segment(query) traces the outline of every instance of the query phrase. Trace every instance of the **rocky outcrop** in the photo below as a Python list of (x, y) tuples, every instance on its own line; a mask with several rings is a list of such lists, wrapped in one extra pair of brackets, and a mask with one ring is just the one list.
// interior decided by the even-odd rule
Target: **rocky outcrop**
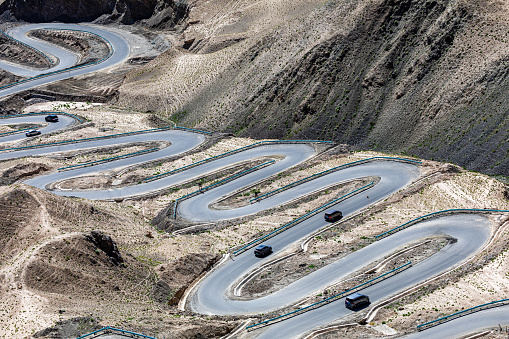
[(187, 4), (184, 2), (177, 3), (172, 0), (109, 0), (105, 1), (97, 0), (68, 1), (60, 0), (29, 0), (25, 1), (15, 0), (6, 0), (0, 7), (0, 13), (4, 13), (3, 17), (14, 17), (19, 20), (30, 22), (46, 22), (57, 21), (74, 23), (92, 21), (97, 20), (102, 23), (115, 22), (119, 22), (125, 24), (131, 24), (145, 19), (149, 19), (146, 24), (154, 27), (171, 28), (181, 21), (187, 14), (188, 10)]
[[(97, 246), (97, 248), (105, 252), (115, 265), (119, 265), (125, 261), (120, 254), (117, 247), (116, 243), (113, 241), (111, 237), (99, 231), (95, 231), (91, 231), (90, 235), (87, 234), (86, 237), (93, 243)], [(91, 213), (95, 212), (93, 206), (91, 209)]]
[(98, 320), (92, 317), (78, 317), (60, 321), (59, 321), (53, 326), (37, 332), (33, 334), (33, 338), (61, 338), (78, 337), (82, 335), (102, 328)]

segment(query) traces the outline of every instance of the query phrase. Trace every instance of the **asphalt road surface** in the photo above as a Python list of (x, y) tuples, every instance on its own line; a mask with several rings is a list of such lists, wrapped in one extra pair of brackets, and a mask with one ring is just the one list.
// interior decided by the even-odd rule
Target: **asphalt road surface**
[[(66, 115), (60, 114), (58, 122), (45, 122), (45, 115), (29, 115), (19, 116), (7, 118), (0, 119), (0, 125), (25, 124), (38, 124), (43, 125), (46, 127), (34, 128), (41, 132), (41, 134), (45, 134), (60, 130), (73, 125), (77, 122), (74, 118)], [(25, 131), (20, 131), (22, 132), (5, 135), (0, 135), (0, 143), (6, 142), (19, 141), (26, 139)]]
[[(422, 222), (370, 245), (291, 284), (279, 291), (268, 296), (253, 300), (241, 300), (231, 299), (228, 293), (240, 279), (253, 269), (270, 260), (272, 256), (262, 259), (254, 257), (250, 250), (221, 266), (200, 283), (190, 298), (189, 306), (195, 311), (206, 314), (251, 314), (264, 313), (291, 305), (308, 295), (316, 292), (369, 264), (392, 253), (406, 244), (436, 235), (447, 235), (457, 239), (430, 258), (397, 275), (363, 290), (374, 303), (444, 271), (471, 256), (485, 244), (490, 235), (490, 222), (484, 217), (472, 214), (462, 214)], [(417, 179), (421, 173), (415, 164), (389, 160), (382, 160), (350, 167), (313, 180), (248, 206), (229, 210), (212, 210), (208, 206), (226, 194), (307, 160), (315, 154), (315, 149), (307, 144), (271, 144), (257, 147), (206, 163), (168, 177), (151, 182), (118, 189), (87, 191), (55, 191), (56, 194), (78, 196), (94, 199), (108, 199), (143, 194), (198, 177), (235, 163), (264, 156), (278, 159), (276, 163), (185, 201), (180, 205), (178, 211), (183, 217), (199, 222), (220, 220), (251, 214), (275, 206), (333, 183), (371, 176), (380, 176), (380, 181), (373, 187), (330, 208), (342, 210), (345, 217), (386, 197)], [(201, 144), (205, 139), (204, 135), (180, 130), (167, 130), (70, 144), (0, 153), (0, 160), (34, 155), (38, 155), (141, 141), (167, 141), (172, 145), (159, 151), (95, 166), (54, 173), (27, 180), (27, 184), (43, 188), (53, 182), (84, 175), (91, 175), (185, 152)], [(282, 322), (250, 332), (253, 337), (272, 338), (294, 338), (318, 326), (327, 324), (351, 313), (341, 300)], [(326, 225), (323, 215), (319, 214), (306, 220), (273, 238), (268, 242), (276, 253)], [(9, 123), (41, 119), (43, 115), (12, 118)], [(74, 123), (72, 118), (61, 115), (62, 127)]]
[(452, 339), (467, 335), (471, 333), (482, 331), (483, 329), (496, 327), (500, 324), (505, 332), (505, 328), (509, 323), (509, 305), (506, 305), (490, 309), (484, 310), (457, 318), (442, 324), (423, 331), (414, 333), (403, 338), (412, 339), (425, 339), (429, 338)]

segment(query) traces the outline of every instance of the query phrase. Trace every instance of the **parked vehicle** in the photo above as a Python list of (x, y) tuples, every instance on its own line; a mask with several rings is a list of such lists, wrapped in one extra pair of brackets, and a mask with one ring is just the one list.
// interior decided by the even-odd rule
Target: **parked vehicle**
[(58, 122), (59, 120), (58, 116), (56, 115), (49, 115), (45, 117), (45, 121), (48, 122)]
[(272, 252), (272, 247), (267, 245), (260, 245), (256, 247), (254, 253), (256, 257), (265, 257), (271, 254)]
[(367, 305), (370, 303), (369, 298), (368, 296), (359, 293), (355, 293), (345, 298), (345, 306), (350, 309), (354, 309), (360, 306)]
[(37, 136), (35, 135), (40, 135), (41, 133), (40, 131), (36, 130), (30, 130), (28, 131), (24, 134), (28, 137)]
[(325, 221), (333, 222), (338, 220), (342, 218), (342, 212), (340, 211), (335, 210), (331, 210), (326, 212), (325, 211), (324, 219), (325, 217)]

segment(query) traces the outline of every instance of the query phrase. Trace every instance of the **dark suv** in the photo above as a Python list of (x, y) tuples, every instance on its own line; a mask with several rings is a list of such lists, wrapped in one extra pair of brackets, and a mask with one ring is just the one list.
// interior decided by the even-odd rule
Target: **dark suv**
[(345, 306), (350, 309), (354, 309), (360, 306), (367, 305), (370, 303), (369, 298), (368, 296), (358, 293), (354, 293), (346, 298), (345, 301)]
[(272, 252), (272, 247), (270, 246), (264, 245), (260, 245), (256, 247), (254, 253), (256, 257), (264, 257), (270, 255)]
[(324, 217), (325, 221), (328, 221), (333, 222), (342, 218), (342, 212), (335, 210), (331, 210), (326, 212), (325, 213)]
[(56, 115), (49, 115), (45, 117), (45, 121), (48, 122), (58, 122), (59, 120), (58, 116)]
[(35, 135), (40, 135), (41, 133), (40, 131), (36, 130), (30, 130), (28, 131), (24, 134), (28, 137), (37, 136)]

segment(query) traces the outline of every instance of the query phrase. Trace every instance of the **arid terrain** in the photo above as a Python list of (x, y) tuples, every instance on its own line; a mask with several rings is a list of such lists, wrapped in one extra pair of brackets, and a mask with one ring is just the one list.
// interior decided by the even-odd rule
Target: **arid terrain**
[[(337, 166), (377, 156), (399, 156), (422, 161), (420, 178), (399, 192), (298, 242), (274, 257), (275, 262), (257, 271), (229, 294), (243, 300), (266, 296), (309, 274), (372, 243), (375, 236), (428, 213), (450, 209), (480, 209), (509, 210), (507, 102), (508, 1), (467, 0), (257, 1), (142, 1), (130, 0), (73, 2), (0, 0), (1, 30), (26, 22), (93, 22), (124, 35), (133, 50), (125, 64), (106, 70), (61, 81), (0, 99), (0, 115), (60, 110), (83, 118), (82, 124), (31, 139), (2, 143), (0, 149), (102, 136), (177, 125), (213, 132), (202, 145), (179, 156), (58, 182), (42, 191), (22, 181), (66, 167), (169, 146), (166, 142), (141, 142), (0, 161), (0, 338), (73, 338), (108, 325), (162, 338), (221, 338), (244, 326), (309, 305), (411, 261), (416, 265), (456, 240), (438, 235), (396, 248), (392, 254), (367, 266), (322, 291), (302, 297), (298, 303), (264, 315), (209, 316), (182, 309), (182, 303), (193, 286), (223, 258), (225, 254), (333, 200), (380, 179), (374, 176), (333, 184), (301, 198), (246, 217), (202, 225), (180, 218), (168, 218), (176, 199), (274, 158), (262, 157), (225, 167), (196, 179), (146, 195), (116, 200), (90, 200), (54, 195), (52, 189), (94, 190), (123, 187), (260, 141), (278, 139), (331, 140), (334, 144), (319, 148), (319, 153), (308, 161), (240, 191), (233, 192), (211, 206), (218, 210), (248, 205), (250, 199)], [(389, 300), (366, 322), (367, 309), (329, 325), (313, 338), (369, 338), (396, 337), (416, 330), (417, 325), (461, 310), (509, 296), (509, 214), (490, 212), (491, 238), (486, 247), (451, 270), (419, 287)], [(90, 34), (77, 35), (63, 31), (40, 30), (30, 35), (56, 44), (78, 55), (80, 64), (100, 60), (110, 53), (107, 43)], [(0, 59), (37, 69), (48, 68), (47, 60), (32, 49), (1, 36)], [(0, 86), (23, 79), (0, 69)], [(44, 125), (0, 125), (0, 133)], [(507, 333), (495, 326), (485, 337), (506, 339)], [(240, 330), (235, 338), (252, 338), (254, 334)]]
[[(64, 166), (130, 152), (143, 146), (98, 150), (87, 153), (13, 160), (0, 162), (2, 185), (2, 280), (7, 289), (2, 291), (2, 337), (9, 337), (75, 335), (106, 325), (122, 327), (160, 337), (188, 337), (200, 334), (206, 337), (219, 337), (233, 330), (243, 317), (216, 316), (211, 318), (178, 310), (176, 305), (188, 286), (231, 248), (254, 238), (364, 184), (374, 178), (328, 188), (300, 201), (228, 224), (220, 223), (204, 232), (170, 233), (156, 229), (151, 223), (158, 213), (177, 198), (198, 189), (198, 181), (164, 191), (158, 195), (119, 202), (97, 201), (61, 197), (21, 184), (19, 180)], [(504, 184), (492, 178), (448, 164), (426, 161), (422, 167), (422, 180), (357, 215), (311, 238), (306, 250), (281, 261), (256, 275), (243, 287), (240, 298), (251, 298), (275, 290), (368, 243), (373, 236), (427, 213), (452, 208), (480, 208), (509, 209)], [(349, 328), (355, 333), (379, 337), (388, 331), (404, 332), (413, 330), (416, 324), (465, 308), (506, 297), (509, 287), (506, 253), (509, 244), (504, 230), (481, 255), (470, 260), (459, 270), (446, 275), (410, 297), (404, 297), (378, 312), (374, 320), (361, 328)], [(66, 112), (84, 117), (96, 125), (33, 140), (38, 143), (146, 129), (155, 126), (150, 114), (112, 111), (104, 105), (62, 103), (35, 104), (26, 111), (47, 110), (49, 105), (67, 106)], [(89, 178), (83, 188), (90, 188), (100, 182), (102, 187), (130, 175), (145, 177), (253, 143), (254, 140), (223, 136), (204, 149), (180, 158), (135, 168), (122, 174), (108, 173), (106, 181), (102, 176)], [(383, 154), (371, 152), (349, 152), (342, 147), (324, 153), (307, 163), (258, 186), (262, 193), (324, 170), (349, 162)], [(437, 238), (418, 245), (414, 250), (394, 256), (378, 273), (382, 273), (410, 260), (423, 260), (450, 240)], [(371, 277), (373, 273), (334, 285), (327, 293), (343, 290)], [(507, 215), (492, 213), (493, 231), (507, 228)], [(255, 187), (231, 197), (221, 204), (243, 204)], [(215, 180), (231, 174), (231, 169), (215, 175)], [(321, 299), (310, 296), (302, 301), (302, 305)], [(103, 131), (105, 126), (115, 126), (110, 130)], [(371, 269), (366, 266), (360, 274)]]

